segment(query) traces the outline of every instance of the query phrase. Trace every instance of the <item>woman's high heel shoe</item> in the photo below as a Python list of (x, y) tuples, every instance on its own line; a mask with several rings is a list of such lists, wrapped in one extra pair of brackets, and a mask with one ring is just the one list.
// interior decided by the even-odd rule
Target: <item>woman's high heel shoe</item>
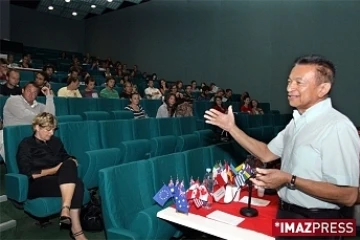
[(70, 231), (69, 233), (71, 238), (72, 239), (76, 240), (74, 239), (79, 236), (84, 234), (83, 231), (79, 231), (79, 232), (73, 234), (71, 230)]
[[(60, 216), (59, 224), (61, 228), (65, 226), (63, 225), (70, 226), (72, 222), (71, 223), (71, 218), (66, 216)], [(62, 208), (62, 209), (67, 208), (70, 212), (70, 207), (65, 205)]]

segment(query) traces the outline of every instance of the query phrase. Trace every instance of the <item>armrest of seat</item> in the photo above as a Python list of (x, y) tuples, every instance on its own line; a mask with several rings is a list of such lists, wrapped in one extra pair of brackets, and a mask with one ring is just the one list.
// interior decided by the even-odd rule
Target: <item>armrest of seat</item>
[(20, 203), (24, 202), (27, 200), (28, 192), (29, 180), (27, 176), (22, 174), (11, 173), (7, 173), (6, 175), (5, 173), (5, 189), (7, 197), (10, 199)]
[(87, 172), (82, 172), (83, 176), (82, 180), (87, 188), (89, 189), (97, 187), (99, 182), (98, 178), (100, 170), (109, 167), (114, 166), (120, 163), (122, 160), (123, 155), (119, 148), (111, 148), (107, 149), (102, 149), (89, 151), (85, 152), (85, 156), (82, 160), (82, 164), (88, 166)]
[(138, 234), (136, 233), (123, 228), (111, 228), (106, 230), (108, 240), (116, 240), (120, 239), (127, 240), (140, 240), (140, 238)]
[(161, 136), (153, 138), (150, 140), (151, 146), (151, 157), (153, 157), (165, 155), (175, 153), (177, 144), (177, 137), (175, 136), (170, 135), (168, 136)]
[(198, 135), (196, 134), (185, 134), (187, 135), (182, 135), (178, 137), (177, 143), (176, 152), (180, 152), (192, 149), (198, 148), (200, 145), (200, 140)]
[(203, 129), (205, 130), (201, 130), (195, 131), (195, 134), (197, 134), (199, 138), (200, 144), (200, 146), (208, 146), (216, 142), (215, 135), (213, 131), (209, 129)]
[(142, 239), (169, 239), (174, 236), (177, 230), (175, 226), (177, 226), (157, 217), (157, 213), (162, 209), (158, 205), (154, 205), (139, 212), (138, 213), (130, 225), (129, 229), (139, 234)]
[(123, 159), (121, 163), (125, 163), (140, 160), (146, 159), (150, 158), (151, 154), (151, 149), (150, 140), (146, 139), (139, 139), (137, 140), (133, 140), (125, 141), (121, 142), (120, 147), (120, 149), (123, 154)]

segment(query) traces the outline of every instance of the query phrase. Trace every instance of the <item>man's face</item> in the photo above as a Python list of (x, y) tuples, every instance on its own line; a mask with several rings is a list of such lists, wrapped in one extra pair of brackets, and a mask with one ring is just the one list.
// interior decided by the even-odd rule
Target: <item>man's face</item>
[(317, 71), (315, 65), (296, 65), (292, 70), (289, 76), (288, 81), (287, 90), (288, 94), (288, 98), (290, 106), (297, 108), (301, 113), (315, 104), (321, 100), (323, 96), (320, 92), (321, 84), (317, 84), (316, 77)]
[(187, 86), (186, 88), (186, 92), (189, 94), (191, 94), (192, 88), (191, 86)]
[(87, 88), (91, 90), (94, 89), (95, 85), (95, 82), (93, 81), (91, 82), (89, 82), (87, 86)]
[(30, 84), (23, 90), (23, 94), (22, 94), (24, 98), (28, 103), (32, 104), (34, 100), (35, 100), (38, 95), (39, 91), (39, 88), (33, 85), (34, 84)]
[(226, 91), (226, 97), (229, 98), (232, 96), (232, 91), (228, 91), (227, 93)]
[(44, 76), (38, 73), (37, 75), (36, 73), (36, 77), (35, 82), (37, 85), (37, 86), (42, 87), (44, 84), (45, 80)]
[(150, 80), (149, 79), (148, 85), (151, 89), (154, 85), (154, 82)]
[(51, 76), (53, 73), (53, 69), (52, 68), (48, 68), (47, 67), (46, 72), (48, 75), (49, 76)]
[(72, 71), (71, 73), (71, 77), (76, 78), (78, 78), (78, 72), (76, 71)]
[(10, 71), (9, 77), (7, 79), (8, 83), (13, 86), (17, 86), (19, 82), (20, 76), (21, 75), (17, 72), (12, 71), (11, 73)]
[(127, 83), (126, 82), (125, 88), (125, 92), (129, 94), (132, 93), (133, 90), (131, 84)]
[(115, 80), (114, 79), (110, 79), (107, 84), (109, 88), (113, 88), (115, 84)]
[(74, 90), (78, 89), (80, 83), (78, 79), (77, 81), (73, 82), (72, 81), (68, 87), (70, 88), (68, 89)]

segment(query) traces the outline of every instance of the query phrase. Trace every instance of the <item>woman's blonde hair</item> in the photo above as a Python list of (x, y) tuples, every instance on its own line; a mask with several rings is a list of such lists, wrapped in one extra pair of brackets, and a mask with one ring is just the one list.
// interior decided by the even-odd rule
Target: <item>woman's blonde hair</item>
[(38, 114), (33, 120), (32, 125), (34, 130), (35, 130), (35, 126), (39, 126), (40, 128), (55, 129), (57, 126), (57, 120), (53, 114), (45, 112)]

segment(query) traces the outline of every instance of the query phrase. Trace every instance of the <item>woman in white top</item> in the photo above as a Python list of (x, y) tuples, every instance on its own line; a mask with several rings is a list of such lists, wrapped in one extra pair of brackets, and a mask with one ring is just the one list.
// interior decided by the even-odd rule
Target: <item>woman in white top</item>
[(171, 93), (170, 93), (165, 96), (165, 98), (164, 103), (160, 106), (157, 113), (156, 118), (164, 118), (173, 117), (175, 116), (176, 108), (176, 98), (175, 94)]

